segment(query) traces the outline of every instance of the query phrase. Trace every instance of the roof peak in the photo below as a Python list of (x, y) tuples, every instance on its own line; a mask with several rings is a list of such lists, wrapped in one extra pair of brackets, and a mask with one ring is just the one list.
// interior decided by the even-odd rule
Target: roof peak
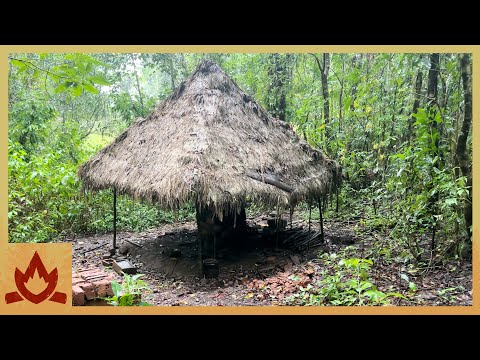
[(206, 58), (203, 58), (199, 63), (195, 72), (200, 72), (206, 75), (206, 74), (211, 73), (216, 73), (221, 72), (219, 73), (224, 73), (223, 69), (214, 61), (210, 59)]

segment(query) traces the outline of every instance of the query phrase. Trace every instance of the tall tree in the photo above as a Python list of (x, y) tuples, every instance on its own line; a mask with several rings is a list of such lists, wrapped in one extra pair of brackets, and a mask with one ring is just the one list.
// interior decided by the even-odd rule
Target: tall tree
[(323, 100), (323, 119), (326, 126), (325, 130), (326, 138), (327, 142), (329, 139), (328, 125), (330, 121), (329, 93), (328, 84), (328, 75), (330, 67), (330, 53), (323, 53), (323, 61), (321, 62), (317, 55), (313, 54), (314, 56), (321, 75), (321, 80)]
[(144, 99), (142, 92), (137, 69), (136, 65), (137, 57), (135, 54), (131, 54), (131, 62), (133, 66), (134, 73), (136, 82), (136, 86), (139, 97), (139, 99), (141, 107), (141, 114), (142, 112), (142, 115), (145, 110)]
[[(355, 81), (352, 85), (351, 92), (351, 96), (350, 111), (354, 112), (355, 108), (355, 101), (357, 92), (358, 82), (359, 81)], [(354, 54), (352, 58), (352, 70), (354, 74), (357, 70), (357, 63), (361, 58), (363, 54)]]
[[(415, 82), (414, 102), (413, 105), (412, 114), (416, 114), (420, 105), (420, 99), (422, 84), (422, 80), (423, 76), (421, 71), (418, 71)], [(414, 122), (415, 124), (416, 119), (412, 116), (408, 124), (408, 139), (410, 143), (412, 139), (412, 126)]]
[[(463, 176), (467, 177), (467, 186), (472, 187), (472, 165), (468, 158), (467, 149), (467, 141), (472, 122), (472, 95), (471, 72), (471, 62), (469, 54), (464, 54), (461, 58), (461, 72), (462, 78), (465, 108), (464, 111), (464, 117), (459, 137), (458, 138), (456, 150), (456, 155), (458, 164), (462, 172)], [(471, 239), (472, 234), (471, 230), (472, 222), (472, 203), (471, 188), (470, 193), (465, 203), (464, 214), (468, 234)]]
[(292, 54), (287, 54), (283, 55), (277, 53), (269, 55), (269, 61), (268, 74), (270, 79), (271, 79), (269, 87), (269, 100), (267, 103), (267, 108), (272, 115), (282, 120), (286, 121), (286, 110), (287, 106), (286, 101), (287, 87), (290, 77)]
[[(438, 90), (439, 59), (439, 53), (434, 53), (430, 55), (430, 67), (428, 75), (427, 100), (427, 112), (431, 129), (431, 133), (433, 138), (432, 159), (432, 170), (431, 174), (432, 178), (432, 182), (431, 186), (433, 190), (434, 184), (435, 168), (438, 169), (439, 146), (438, 125), (436, 119), (436, 110)], [(432, 218), (432, 224), (431, 228), (432, 232), (431, 245), (431, 251), (434, 251), (435, 247), (435, 235), (436, 229), (435, 218), (433, 218), (436, 214), (437, 211), (438, 191), (433, 191), (433, 196), (430, 192), (429, 207)]]

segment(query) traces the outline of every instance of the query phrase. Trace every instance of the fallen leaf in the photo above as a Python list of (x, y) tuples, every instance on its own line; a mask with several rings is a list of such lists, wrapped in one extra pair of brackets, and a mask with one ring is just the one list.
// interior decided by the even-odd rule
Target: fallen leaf
[(246, 299), (251, 298), (255, 295), (252, 293), (248, 293), (245, 297)]

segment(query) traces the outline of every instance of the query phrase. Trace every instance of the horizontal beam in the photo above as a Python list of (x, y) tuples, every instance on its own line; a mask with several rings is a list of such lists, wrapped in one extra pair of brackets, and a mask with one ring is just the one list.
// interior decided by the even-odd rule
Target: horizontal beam
[(246, 172), (246, 176), (247, 176), (255, 180), (269, 184), (274, 186), (280, 189), (290, 193), (294, 191), (294, 189), (290, 186), (282, 182), (275, 179), (270, 175), (266, 174), (261, 175), (257, 173), (253, 172)]

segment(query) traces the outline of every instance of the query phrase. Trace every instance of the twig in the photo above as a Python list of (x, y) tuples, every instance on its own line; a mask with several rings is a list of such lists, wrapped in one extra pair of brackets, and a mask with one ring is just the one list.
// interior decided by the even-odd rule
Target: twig
[(126, 241), (138, 247), (143, 248), (143, 246), (137, 243), (127, 239), (124, 239), (124, 241)]
[(84, 254), (91, 251), (96, 250), (107, 245), (108, 245), (108, 243), (104, 243), (104, 244), (98, 246), (84, 251), (84, 252), (81, 253)]
[(31, 61), (26, 59), (22, 59), (13, 57), (9, 57), (9, 60), (15, 60), (21, 62), (31, 69), (35, 69), (60, 78), (68, 79), (68, 77), (54, 73), (48, 70), (42, 68), (38, 66)]

